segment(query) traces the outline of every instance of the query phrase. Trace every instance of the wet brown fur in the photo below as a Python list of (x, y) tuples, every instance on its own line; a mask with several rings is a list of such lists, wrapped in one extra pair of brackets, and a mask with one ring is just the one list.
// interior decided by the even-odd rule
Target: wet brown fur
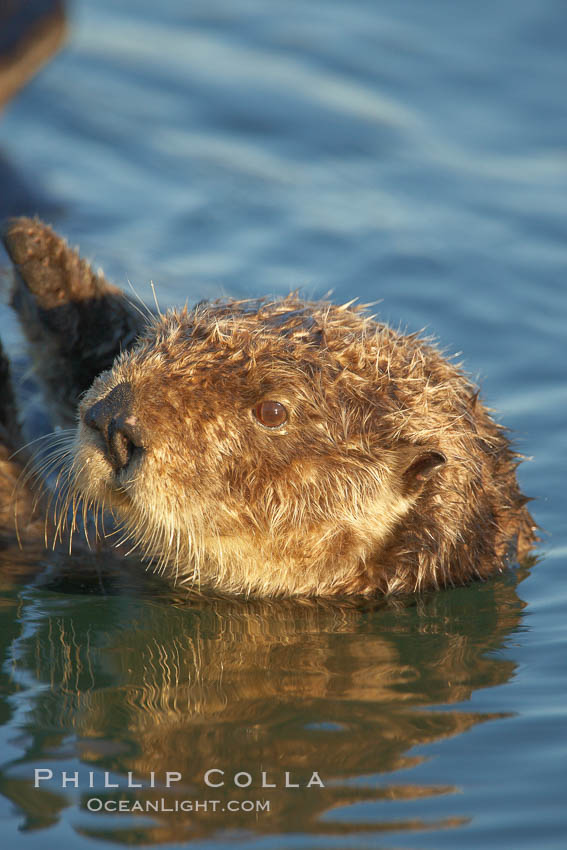
[[(525, 557), (534, 543), (534, 525), (516, 481), (517, 458), (506, 435), (479, 400), (477, 388), (427, 340), (401, 334), (369, 317), (363, 307), (304, 301), (295, 294), (279, 300), (237, 301), (226, 299), (148, 318), (137, 342), (117, 357), (112, 367), (98, 376), (81, 401), (66, 505), (81, 495), (86, 503), (111, 508), (124, 527), (124, 537), (176, 580), (237, 594), (269, 596), (397, 593), (460, 584), (500, 571), (508, 561)], [(128, 466), (116, 475), (105, 454), (102, 438), (82, 421), (88, 408), (124, 381), (133, 388), (133, 414), (143, 434), (143, 449)], [(281, 401), (289, 412), (285, 425), (274, 430), (260, 425), (252, 411), (261, 400)], [(43, 225), (27, 221), (14, 224), (12, 232), (30, 231), (53, 234)], [(96, 298), (122, 299), (103, 280)], [(80, 298), (63, 295), (60, 300), (80, 312)], [(78, 396), (79, 389), (70, 378), (67, 396)], [(126, 313), (131, 330), (133, 312), (119, 301)], [(34, 290), (24, 271), (25, 291)]]

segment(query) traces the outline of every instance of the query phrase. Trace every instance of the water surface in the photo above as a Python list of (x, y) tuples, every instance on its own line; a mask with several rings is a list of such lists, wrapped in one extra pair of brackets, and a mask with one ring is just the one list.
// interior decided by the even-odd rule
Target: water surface
[[(567, 170), (565, 109), (567, 12), (554, 0), (500, 0), (496, 3), (402, 2), (212, 2), (79, 0), (71, 5), (72, 33), (67, 49), (7, 108), (0, 123), (2, 181), (21, 190), (0, 200), (2, 214), (40, 212), (121, 286), (130, 280), (146, 299), (154, 279), (161, 306), (225, 294), (249, 297), (301, 289), (305, 295), (378, 301), (381, 318), (412, 331), (427, 327), (453, 355), (458, 352), (526, 456), (518, 475), (543, 531), (540, 562), (489, 582), (388, 606), (232, 602), (173, 594), (138, 569), (87, 558), (69, 561), (30, 551), (2, 555), (2, 696), (0, 702), (0, 804), (5, 840), (15, 847), (94, 847), (133, 844), (218, 848), (561, 848), (565, 847), (566, 539), (565, 531)], [(88, 799), (118, 799), (219, 800), (217, 811), (106, 814), (88, 811)], [(2, 339), (15, 358), (23, 351), (14, 321), (2, 310)], [(270, 801), (270, 812), (227, 811), (230, 801)], [(202, 778), (208, 769), (225, 770), (226, 786), (208, 789)], [(54, 770), (54, 781), (33, 788), (34, 768)], [(79, 771), (79, 788), (61, 788), (62, 771)], [(239, 771), (252, 776), (250, 788), (236, 788), (230, 778)], [(184, 781), (164, 790), (166, 770), (182, 772)], [(124, 789), (129, 770), (146, 788)], [(325, 784), (305, 787), (315, 770)], [(299, 789), (281, 787), (287, 771)], [(120, 790), (103, 788), (105, 771)]]

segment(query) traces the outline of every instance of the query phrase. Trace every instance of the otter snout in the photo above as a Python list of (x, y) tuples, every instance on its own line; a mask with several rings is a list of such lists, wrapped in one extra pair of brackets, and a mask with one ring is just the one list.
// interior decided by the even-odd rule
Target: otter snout
[(127, 382), (123, 382), (114, 387), (106, 396), (95, 403), (84, 412), (83, 419), (86, 426), (100, 433), (104, 441), (104, 451), (115, 472), (118, 473), (127, 467), (132, 459), (136, 449), (143, 449), (142, 432), (137, 418), (134, 413), (134, 395), (131, 385)]

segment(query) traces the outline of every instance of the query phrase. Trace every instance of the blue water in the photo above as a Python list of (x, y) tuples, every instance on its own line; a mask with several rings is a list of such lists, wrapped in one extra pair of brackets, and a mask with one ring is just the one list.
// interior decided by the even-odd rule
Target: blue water
[[(130, 280), (146, 300), (154, 279), (161, 306), (220, 295), (283, 294), (299, 286), (307, 296), (378, 301), (381, 318), (412, 331), (427, 327), (450, 353), (458, 352), (529, 461), (518, 472), (542, 532), (539, 563), (489, 583), (431, 596), (408, 608), (360, 611), (291, 605), (188, 605), (146, 589), (78, 587), (46, 580), (8, 583), (0, 598), (3, 653), (0, 742), (2, 840), (15, 847), (83, 848), (124, 843), (212, 848), (561, 848), (566, 847), (567, 548), (566, 519), (567, 377), (567, 7), (555, 0), (349, 2), (227, 0), (185, 3), (180, 0), (78, 0), (70, 5), (72, 31), (66, 48), (10, 105), (0, 119), (2, 179), (26, 188), (1, 213), (40, 213), (120, 286)], [(95, 770), (97, 795), (105, 769), (120, 778), (181, 769), (189, 799), (272, 800), (270, 813), (106, 814), (86, 811), (88, 770)], [(287, 769), (304, 781), (317, 769), (327, 787), (267, 792), (256, 787), (262, 769), (280, 778)], [(205, 789), (201, 775), (215, 767), (255, 774), (251, 791)], [(33, 787), (33, 768), (81, 771), (80, 788)], [(22, 351), (15, 323), (2, 309), (2, 340), (13, 354)]]

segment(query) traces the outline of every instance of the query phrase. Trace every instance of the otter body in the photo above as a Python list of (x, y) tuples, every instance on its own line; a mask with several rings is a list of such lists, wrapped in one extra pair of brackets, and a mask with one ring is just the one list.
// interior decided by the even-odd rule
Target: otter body
[[(41, 222), (16, 219), (4, 240), (17, 269), (14, 296), (42, 378), (67, 425), (70, 411), (78, 406), (78, 424), (70, 435), (64, 467), (66, 486), (59, 519), (81, 499), (89, 507), (110, 509), (124, 530), (123, 538), (176, 581), (236, 594), (318, 596), (410, 592), (465, 583), (501, 570), (509, 560), (524, 558), (534, 544), (534, 525), (516, 481), (517, 459), (504, 432), (479, 400), (477, 388), (427, 341), (397, 333), (367, 315), (362, 307), (300, 300), (295, 294), (280, 300), (238, 301), (227, 299), (143, 317)], [(87, 323), (90, 340), (79, 329)]]

